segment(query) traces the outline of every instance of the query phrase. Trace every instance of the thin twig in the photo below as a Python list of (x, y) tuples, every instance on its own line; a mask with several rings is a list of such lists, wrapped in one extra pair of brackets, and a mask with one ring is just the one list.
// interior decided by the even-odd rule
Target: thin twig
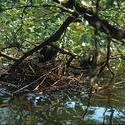
[(7, 59), (15, 61), (15, 62), (19, 60), (18, 59), (11, 57), (1, 52), (0, 51), (0, 56), (1, 56)]

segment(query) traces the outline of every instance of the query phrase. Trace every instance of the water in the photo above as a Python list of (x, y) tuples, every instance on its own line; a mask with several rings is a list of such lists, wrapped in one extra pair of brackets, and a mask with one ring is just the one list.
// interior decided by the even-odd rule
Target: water
[(87, 125), (91, 124), (95, 125), (96, 124), (125, 124), (125, 90), (123, 89), (119, 89), (116, 94), (116, 91), (112, 91), (112, 93), (110, 94), (104, 94), (103, 92), (95, 94), (92, 94), (92, 96), (86, 94), (86, 95), (77, 94), (73, 92), (68, 93), (70, 92), (64, 91), (55, 93), (47, 94), (30, 93), (26, 95), (21, 96), (14, 98), (9, 98), (5, 96), (5, 97), (1, 99), (0, 114), (0, 125), (82, 125), (87, 124)]

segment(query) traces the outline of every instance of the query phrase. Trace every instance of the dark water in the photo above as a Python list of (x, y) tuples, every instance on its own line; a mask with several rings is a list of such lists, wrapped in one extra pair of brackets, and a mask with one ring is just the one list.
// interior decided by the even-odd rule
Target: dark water
[(109, 92), (107, 88), (106, 91), (102, 91), (96, 94), (88, 93), (89, 94), (81, 93), (77, 94), (79, 93), (69, 91), (69, 90), (56, 93), (46, 94), (31, 93), (24, 96), (20, 96), (15, 98), (4, 96), (3, 97), (1, 93), (0, 103), (1, 101), (0, 110), (0, 125), (89, 125), (93, 124), (93, 125), (97, 124), (101, 125), (108, 124), (108, 125), (115, 124), (125, 124), (125, 89), (121, 89), (110, 91)]

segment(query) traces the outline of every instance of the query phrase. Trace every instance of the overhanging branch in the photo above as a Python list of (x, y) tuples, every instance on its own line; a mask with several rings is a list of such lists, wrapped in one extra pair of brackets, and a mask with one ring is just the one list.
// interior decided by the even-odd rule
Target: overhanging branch
[[(76, 13), (79, 13), (79, 15), (83, 15), (84, 19), (88, 21), (90, 25), (102, 32), (103, 32), (111, 36), (111, 37), (124, 43), (125, 41), (125, 30), (121, 29), (119, 29), (119, 28), (112, 25), (106, 20), (105, 19), (101, 19), (97, 14), (87, 8), (83, 6), (81, 6), (75, 1), (77, 0), (68, 0), (67, 5), (66, 2), (64, 5), (62, 2), (62, 4), (64, 7), (69, 7), (67, 6), (68, 4), (68, 3), (72, 3), (72, 7), (73, 5), (76, 11)], [(53, 2), (60, 3), (59, 0), (52, 0), (55, 1)]]
[(73, 22), (77, 15), (76, 14), (75, 12), (73, 15), (68, 17), (56, 32), (42, 43), (39, 45), (35, 47), (29, 51), (24, 54), (20, 59), (13, 64), (10, 70), (10, 71), (14, 71), (17, 66), (26, 58), (31, 55), (35, 52), (42, 48), (43, 47), (47, 45), (53, 43), (51, 42), (55, 42), (59, 40), (62, 35), (69, 25)]

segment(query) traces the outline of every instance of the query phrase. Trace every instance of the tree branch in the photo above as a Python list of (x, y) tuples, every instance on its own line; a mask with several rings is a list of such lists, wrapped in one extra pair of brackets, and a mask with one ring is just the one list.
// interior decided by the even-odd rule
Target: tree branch
[(17, 66), (26, 58), (31, 55), (35, 52), (42, 48), (43, 47), (52, 43), (53, 42), (55, 42), (59, 40), (61, 36), (67, 28), (74, 20), (77, 16), (75, 12), (73, 15), (68, 17), (56, 32), (42, 43), (39, 45), (35, 47), (29, 51), (24, 54), (19, 60), (14, 63), (10, 69), (11, 72), (14, 71)]
[(0, 52), (0, 56), (1, 56), (10, 60), (17, 61), (18, 61), (18, 59), (14, 58), (2, 53), (3, 52)]
[[(73, 5), (76, 10), (76, 13), (79, 13), (79, 15), (83, 15), (84, 19), (88, 21), (90, 25), (102, 32), (103, 32), (109, 35), (113, 38), (122, 42), (123, 44), (125, 41), (125, 30), (121, 29), (118, 29), (120, 28), (114, 26), (108, 23), (110, 22), (106, 21), (108, 20), (102, 19), (96, 14), (98, 13), (95, 13), (87, 8), (83, 6), (80, 6), (79, 3), (78, 3), (74, 0), (73, 0), (72, 4), (75, 4)], [(60, 3), (59, 0), (53, 0), (54, 2), (59, 3)], [(61, 5), (63, 5), (63, 6), (67, 5), (66, 3)]]

